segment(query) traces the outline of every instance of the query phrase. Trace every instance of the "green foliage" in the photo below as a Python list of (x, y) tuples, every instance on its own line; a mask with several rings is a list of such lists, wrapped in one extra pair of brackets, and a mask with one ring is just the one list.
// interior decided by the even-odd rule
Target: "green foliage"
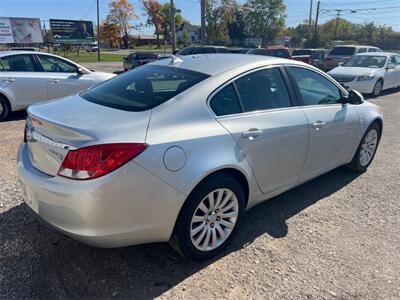
[[(165, 4), (161, 5), (160, 11), (160, 15), (162, 16), (161, 28), (165, 38), (169, 38), (171, 30), (170, 29), (171, 11), (171, 7), (170, 3), (163, 3)], [(175, 22), (176, 26), (180, 25), (184, 23), (184, 19), (181, 14), (177, 13), (175, 15)]]

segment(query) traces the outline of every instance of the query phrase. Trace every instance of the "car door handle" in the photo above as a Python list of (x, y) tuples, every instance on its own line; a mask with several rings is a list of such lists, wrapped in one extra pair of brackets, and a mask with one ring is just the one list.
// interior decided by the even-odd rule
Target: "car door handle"
[(249, 129), (249, 130), (242, 133), (242, 137), (245, 138), (250, 138), (248, 139), (252, 140), (257, 137), (263, 133), (263, 130), (261, 130), (256, 128), (253, 128)]
[(61, 80), (57, 79), (49, 79), (49, 82), (52, 83), (57, 83)]
[(312, 127), (315, 128), (317, 130), (319, 130), (326, 125), (326, 123), (322, 121), (318, 121), (314, 123), (313, 122)]
[(15, 78), (6, 78), (3, 80), (7, 83), (15, 82)]

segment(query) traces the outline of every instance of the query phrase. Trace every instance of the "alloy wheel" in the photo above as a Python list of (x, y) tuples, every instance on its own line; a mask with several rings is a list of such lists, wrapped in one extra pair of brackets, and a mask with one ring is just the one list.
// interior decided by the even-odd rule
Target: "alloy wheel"
[(239, 202), (235, 194), (230, 189), (224, 188), (220, 188), (211, 192), (205, 197), (202, 200), (197, 207), (191, 221), (190, 228), (190, 236), (194, 247), (201, 251), (211, 251), (222, 245), (227, 239), (232, 232), (236, 224), (239, 214)]
[(378, 137), (378, 133), (376, 129), (371, 129), (365, 137), (363, 141), (361, 146), (359, 158), (361, 166), (365, 167), (367, 165), (370, 163), (373, 157), (377, 147)]

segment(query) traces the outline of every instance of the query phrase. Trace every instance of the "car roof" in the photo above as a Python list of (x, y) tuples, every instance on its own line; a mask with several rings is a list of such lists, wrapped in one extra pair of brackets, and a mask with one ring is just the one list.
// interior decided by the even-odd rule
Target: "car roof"
[(153, 62), (149, 65), (158, 65), (171, 66), (191, 70), (210, 75), (213, 75), (237, 68), (241, 68), (246, 65), (249, 69), (261, 66), (285, 63), (304, 65), (304, 63), (292, 60), (274, 57), (256, 55), (246, 54), (234, 54), (230, 53), (228, 54), (199, 54), (176, 57), (174, 64), (170, 59), (165, 59)]
[(396, 55), (400, 55), (399, 53), (387, 52), (365, 52), (363, 53), (359, 53), (355, 55), (360, 56), (364, 55), (370, 56), (387, 56)]
[(379, 48), (375, 46), (365, 45), (338, 45), (332, 48), (341, 47), (348, 47), (363, 48), (375, 48), (379, 49)]

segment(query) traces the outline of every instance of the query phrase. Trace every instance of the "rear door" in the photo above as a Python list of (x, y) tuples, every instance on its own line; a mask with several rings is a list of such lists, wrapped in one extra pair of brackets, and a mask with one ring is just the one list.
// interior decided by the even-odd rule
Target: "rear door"
[(384, 82), (385, 80), (385, 88), (389, 88), (396, 87), (400, 84), (400, 64), (398, 64), (394, 55), (393, 55), (389, 57), (386, 63), (386, 67), (390, 66), (390, 67), (394, 66), (394, 68), (387, 68), (385, 71)]
[(59, 98), (77, 93), (90, 87), (91, 85), (91, 79), (86, 78), (85, 74), (80, 74), (77, 66), (60, 58), (52, 56), (36, 54), (38, 61), (42, 67), (41, 76), (46, 79), (47, 93), (48, 99), (54, 99)]
[(1, 59), (2, 66), (0, 69), (0, 88), (6, 91), (14, 101), (16, 106), (19, 108), (23, 108), (37, 102), (42, 101), (47, 99), (46, 80), (38, 72), (37, 66), (32, 55), (28, 54), (19, 54), (3, 57)]
[(347, 162), (352, 157), (356, 143), (358, 143), (359, 118), (355, 106), (348, 104), (341, 104), (342, 93), (338, 87), (329, 79), (323, 75), (313, 70), (307, 68), (296, 66), (286, 67), (294, 84), (297, 97), (301, 103), (304, 112), (308, 120), (310, 128), (308, 152), (302, 175), (302, 180), (312, 178)]
[(217, 120), (231, 133), (243, 152), (252, 167), (261, 189), (265, 193), (272, 193), (285, 189), (298, 182), (306, 154), (308, 139), (308, 122), (301, 108), (293, 106), (294, 95), (291, 89), (288, 89), (285, 71), (279, 67), (271, 67), (248, 73), (231, 82), (215, 93), (209, 104), (217, 116)]

